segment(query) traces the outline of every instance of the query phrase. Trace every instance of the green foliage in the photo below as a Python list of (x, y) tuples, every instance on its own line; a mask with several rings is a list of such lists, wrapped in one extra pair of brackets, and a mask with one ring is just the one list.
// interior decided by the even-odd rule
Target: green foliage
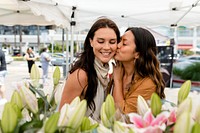
[(182, 70), (177, 68), (176, 66), (174, 69), (173, 67), (173, 74), (179, 76), (183, 75), (182, 74)]
[[(60, 42), (55, 42), (54, 45), (53, 49), (53, 53), (61, 53), (62, 51), (62, 44), (58, 43)], [(75, 54), (77, 47), (77, 45), (74, 41), (74, 52)], [(52, 45), (51, 43), (48, 47), (49, 51), (52, 52)], [(66, 51), (66, 45), (64, 42), (64, 51)], [(70, 48), (68, 48), (70, 52), (71, 50), (70, 44), (68, 47)]]
[(195, 53), (189, 50), (183, 50), (183, 54), (188, 56), (189, 55), (193, 55)]
[(14, 61), (24, 61), (24, 57), (22, 56), (14, 56), (12, 57)]
[(181, 79), (185, 80), (200, 81), (200, 63), (194, 63), (194, 64), (189, 66), (182, 70), (177, 68), (173, 68), (173, 74), (179, 76), (180, 76)]
[(182, 73), (181, 78), (185, 80), (189, 80), (189, 79), (193, 81), (200, 81), (200, 63), (194, 63), (194, 65), (188, 66)]

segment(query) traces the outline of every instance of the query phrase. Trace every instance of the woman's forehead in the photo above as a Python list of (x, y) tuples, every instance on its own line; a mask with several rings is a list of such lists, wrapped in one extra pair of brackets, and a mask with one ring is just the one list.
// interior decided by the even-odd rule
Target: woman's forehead
[(134, 36), (131, 31), (127, 31), (127, 33), (126, 31), (122, 37), (123, 40), (129, 40), (134, 38)]

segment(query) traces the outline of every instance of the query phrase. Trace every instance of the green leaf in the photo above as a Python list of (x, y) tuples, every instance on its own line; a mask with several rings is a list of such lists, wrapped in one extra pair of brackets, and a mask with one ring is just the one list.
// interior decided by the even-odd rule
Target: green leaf
[(179, 92), (178, 93), (178, 104), (179, 104), (186, 99), (190, 91), (191, 87), (191, 82), (192, 81), (188, 80), (184, 82), (180, 88)]
[(53, 74), (53, 80), (54, 86), (58, 85), (59, 83), (61, 73), (60, 75), (60, 69), (57, 65), (56, 67)]
[(29, 122), (27, 122), (20, 126), (19, 133), (24, 133), (26, 131), (28, 133), (34, 133), (38, 131), (42, 128), (43, 124), (43, 121), (37, 120), (33, 119), (35, 120), (33, 120)]

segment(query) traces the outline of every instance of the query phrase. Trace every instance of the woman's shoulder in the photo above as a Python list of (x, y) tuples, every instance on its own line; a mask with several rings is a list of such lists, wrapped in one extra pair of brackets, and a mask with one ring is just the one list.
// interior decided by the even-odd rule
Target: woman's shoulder
[(85, 87), (87, 84), (87, 78), (88, 80), (86, 71), (83, 71), (85, 70), (78, 68), (80, 69), (76, 69), (73, 73), (69, 74), (68, 79), (69, 79), (73, 80), (77, 82), (83, 87)]
[(80, 77), (78, 78), (87, 78), (87, 74), (86, 71), (80, 68), (79, 68), (77, 69), (73, 72), (73, 73), (77, 75), (78, 76)]

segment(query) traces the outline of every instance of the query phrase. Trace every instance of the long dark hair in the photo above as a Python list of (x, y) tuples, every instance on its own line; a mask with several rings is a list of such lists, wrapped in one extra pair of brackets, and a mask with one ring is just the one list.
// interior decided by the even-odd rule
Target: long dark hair
[(164, 90), (165, 86), (165, 83), (163, 79), (162, 75), (160, 71), (160, 65), (159, 61), (156, 56), (157, 54), (157, 49), (155, 40), (153, 35), (147, 30), (143, 28), (133, 27), (131, 27), (126, 30), (126, 31), (130, 31), (129, 30), (133, 33), (135, 40), (134, 39), (136, 46), (136, 52), (139, 52), (139, 58), (136, 60), (135, 65), (135, 72), (139, 74), (142, 77), (150, 77), (153, 81), (157, 87), (156, 92), (160, 97), (161, 98), (165, 98)]
[(88, 82), (87, 89), (85, 93), (85, 97), (83, 97), (87, 100), (87, 104), (90, 109), (94, 111), (96, 109), (95, 105), (94, 100), (93, 100), (96, 95), (98, 83), (97, 80), (97, 74), (94, 67), (94, 62), (95, 56), (93, 52), (93, 49), (90, 44), (90, 39), (93, 39), (94, 36), (96, 31), (101, 28), (107, 28), (107, 27), (112, 29), (115, 31), (117, 38), (117, 42), (121, 41), (120, 40), (120, 33), (118, 28), (116, 24), (111, 20), (107, 18), (102, 18), (98, 20), (97, 20), (92, 26), (87, 35), (84, 44), (84, 48), (83, 52), (79, 55), (79, 58), (72, 67), (70, 71), (68, 72), (72, 73), (76, 70), (79, 69), (83, 69), (87, 74)]

